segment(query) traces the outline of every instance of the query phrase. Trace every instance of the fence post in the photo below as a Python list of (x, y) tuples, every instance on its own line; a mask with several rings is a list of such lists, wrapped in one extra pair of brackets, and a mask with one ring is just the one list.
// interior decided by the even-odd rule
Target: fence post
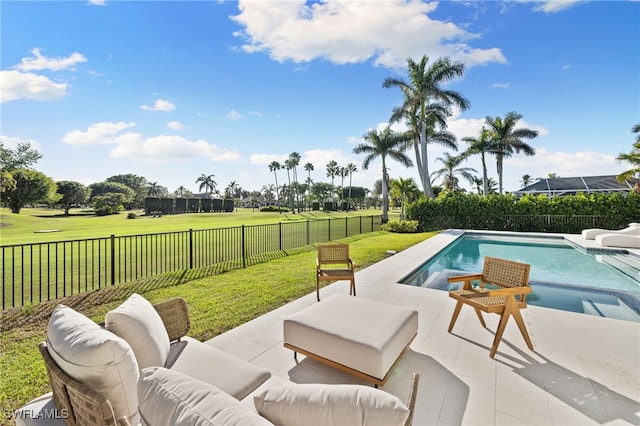
[(310, 223), (309, 219), (307, 219), (306, 224), (306, 245), (309, 245), (310, 243)]
[(246, 268), (246, 258), (245, 237), (245, 225), (241, 225), (241, 250), (242, 264), (242, 268)]
[(280, 222), (278, 223), (279, 235), (279, 249), (281, 252), (282, 248), (282, 222)]
[(359, 234), (360, 234), (364, 233), (362, 231), (362, 216), (359, 216)]
[(328, 241), (331, 241), (331, 218), (329, 218), (328, 221)]
[(115, 285), (115, 269), (116, 265), (115, 258), (115, 235), (111, 234), (110, 240), (111, 242), (111, 246), (110, 250), (111, 254), (111, 286)]
[(348, 217), (345, 217), (345, 238), (349, 236), (348, 233)]
[(189, 230), (189, 269), (193, 269), (193, 265), (194, 261), (193, 257), (193, 230), (191, 227)]

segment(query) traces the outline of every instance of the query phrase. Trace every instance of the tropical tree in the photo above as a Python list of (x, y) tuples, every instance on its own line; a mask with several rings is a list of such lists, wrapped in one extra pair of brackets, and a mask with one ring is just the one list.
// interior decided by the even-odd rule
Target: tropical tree
[(56, 194), (57, 186), (55, 182), (49, 177), (40, 172), (31, 169), (19, 168), (11, 171), (12, 177), (15, 181), (15, 188), (6, 190), (2, 194), (2, 200), (7, 203), (12, 213), (19, 214), (21, 209), (28, 204), (33, 204), (41, 202), (49, 202), (56, 201), (60, 196)]
[[(140, 208), (144, 207), (144, 201), (146, 197), (151, 196), (148, 191), (149, 187), (149, 183), (145, 177), (133, 174), (122, 174), (109, 177), (104, 182), (113, 182), (125, 185), (133, 190), (134, 194), (133, 198), (125, 203), (127, 208)], [(161, 196), (164, 192), (164, 187), (157, 186), (157, 182), (154, 191), (156, 197)]]
[(442, 177), (443, 179), (443, 185), (445, 189), (452, 191), (459, 190), (460, 188), (458, 184), (459, 180), (457, 176), (460, 176), (466, 179), (472, 186), (474, 182), (472, 172), (478, 173), (475, 169), (467, 167), (457, 167), (467, 158), (464, 154), (456, 156), (453, 156), (446, 152), (444, 152), (443, 157), (439, 157), (435, 160), (443, 163), (443, 167), (433, 172), (432, 176), (433, 180)]
[[(416, 163), (426, 198), (434, 198), (429, 177), (427, 145), (429, 141), (429, 135), (434, 135), (438, 133), (437, 126), (442, 130), (447, 126), (443, 121), (450, 113), (450, 107), (457, 106), (463, 111), (469, 108), (469, 102), (458, 92), (440, 87), (452, 79), (463, 75), (465, 67), (462, 62), (452, 61), (448, 58), (439, 58), (428, 67), (428, 58), (425, 54), (418, 63), (408, 58), (407, 63), (409, 81), (397, 78), (386, 78), (383, 83), (384, 88), (398, 87), (403, 92), (404, 98), (403, 104), (394, 110), (390, 121), (394, 122), (404, 118), (408, 120), (409, 126), (414, 132), (414, 145), (416, 156)], [(438, 142), (438, 139), (432, 137), (433, 141)]]
[(64, 209), (65, 215), (69, 215), (69, 209), (85, 203), (89, 200), (91, 193), (91, 189), (88, 187), (78, 182), (72, 181), (61, 181), (57, 183), (57, 193), (61, 195), (60, 203), (61, 203)]
[(348, 205), (352, 204), (351, 203), (352, 193), (352, 177), (354, 172), (355, 174), (358, 170), (356, 165), (352, 163), (348, 163), (346, 167), (347, 172), (349, 177), (349, 186)]
[[(631, 179), (635, 176), (640, 176), (640, 122), (632, 128), (632, 132), (636, 134), (636, 139), (633, 145), (633, 149), (628, 153), (622, 153), (615, 159), (619, 162), (625, 161), (631, 164), (632, 168), (622, 173), (615, 178), (622, 183)], [(637, 193), (640, 193), (640, 184), (636, 183), (633, 190)]]
[(149, 182), (147, 188), (147, 192), (148, 196), (153, 197), (155, 197), (161, 195), (162, 191), (161, 186), (158, 185), (158, 182)]
[(279, 197), (279, 193), (277, 177), (277, 170), (279, 170), (282, 168), (281, 164), (277, 161), (272, 161), (269, 165), (269, 170), (274, 173), (275, 181), (275, 187), (276, 201), (278, 205), (278, 209), (281, 214)]
[(295, 192), (295, 198), (298, 212), (300, 212), (299, 182), (297, 174), (297, 167), (300, 163), (301, 159), (301, 155), (297, 152), (291, 152), (287, 160), (292, 170), (293, 178), (293, 185)]
[(335, 194), (336, 194), (334, 181), (335, 177), (339, 174), (340, 170), (338, 164), (335, 160), (331, 160), (326, 166), (327, 176), (331, 178), (331, 182), (332, 192), (333, 201), (335, 202)]
[(524, 174), (520, 182), (523, 188), (528, 186), (532, 184), (533, 182), (533, 180), (529, 174)]
[(503, 194), (503, 163), (505, 158), (509, 158), (515, 153), (519, 153), (522, 151), (525, 155), (532, 156), (535, 154), (535, 150), (529, 145), (524, 142), (523, 139), (532, 139), (538, 136), (538, 131), (526, 128), (517, 128), (516, 126), (523, 116), (516, 112), (508, 112), (504, 118), (487, 116), (485, 122), (493, 140), (493, 145), (491, 153), (496, 156), (496, 164), (497, 168), (499, 193)]
[(419, 193), (418, 187), (415, 182), (412, 178), (404, 178), (400, 177), (397, 179), (392, 179), (391, 184), (390, 193), (400, 199), (401, 209), (401, 220), (406, 220), (405, 207), (408, 202), (414, 201), (417, 197)]
[(479, 154), (481, 158), (482, 170), (483, 174), (482, 181), (483, 188), (482, 193), (485, 197), (488, 193), (488, 176), (487, 172), (486, 159), (485, 155), (492, 152), (494, 142), (489, 131), (483, 126), (478, 137), (465, 137), (462, 139), (470, 145), (464, 153), (467, 157), (475, 154)]
[(125, 184), (113, 181), (105, 181), (90, 184), (89, 187), (91, 190), (91, 202), (93, 203), (95, 197), (102, 197), (111, 194), (116, 194), (118, 193), (123, 194), (122, 201), (120, 201), (118, 205), (132, 204), (136, 195), (134, 190)]
[(4, 143), (0, 138), (0, 168), (9, 172), (16, 169), (30, 169), (38, 160), (42, 158), (42, 154), (35, 149), (31, 147), (30, 143), (26, 142), (19, 142), (14, 149), (5, 147)]
[(363, 169), (367, 170), (372, 161), (380, 157), (382, 165), (382, 223), (388, 222), (388, 208), (389, 200), (388, 193), (390, 184), (387, 165), (387, 157), (397, 161), (406, 167), (411, 167), (413, 164), (409, 157), (403, 152), (406, 145), (407, 135), (394, 132), (388, 127), (381, 131), (371, 130), (364, 136), (365, 142), (357, 145), (353, 151), (356, 154), (365, 154), (365, 158), (362, 164)]
[(293, 161), (291, 158), (287, 158), (284, 163), (285, 163), (285, 168), (287, 172), (288, 184), (288, 205), (290, 210), (295, 213), (294, 209), (293, 190), (291, 178), (291, 173), (295, 166)]
[(215, 175), (213, 174), (207, 175), (202, 173), (196, 180), (195, 182), (200, 184), (198, 188), (199, 191), (205, 190), (205, 192), (210, 196), (208, 197), (213, 198), (212, 194), (216, 191), (217, 184), (214, 179)]
[(266, 200), (270, 203), (273, 201), (274, 197), (275, 188), (273, 184), (269, 184), (267, 185), (263, 185), (262, 188), (262, 193)]
[(182, 198), (188, 198), (192, 196), (192, 193), (185, 186), (181, 185), (174, 191), (174, 193), (175, 197)]

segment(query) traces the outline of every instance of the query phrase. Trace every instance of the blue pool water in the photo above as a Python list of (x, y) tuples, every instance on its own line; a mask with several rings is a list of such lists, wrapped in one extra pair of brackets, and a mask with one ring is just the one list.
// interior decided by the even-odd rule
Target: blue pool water
[(448, 284), (447, 277), (481, 271), (485, 256), (493, 256), (531, 264), (530, 282), (534, 292), (526, 298), (529, 304), (570, 311), (640, 322), (640, 259), (632, 257), (622, 251), (585, 251), (571, 246), (564, 238), (538, 237), (520, 237), (480, 234), (465, 234), (400, 281), (404, 284), (447, 290), (457, 288), (459, 284)]

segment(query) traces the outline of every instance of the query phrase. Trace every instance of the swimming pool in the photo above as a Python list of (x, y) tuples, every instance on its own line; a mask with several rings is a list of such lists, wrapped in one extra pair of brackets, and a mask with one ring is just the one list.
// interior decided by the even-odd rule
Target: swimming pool
[(485, 255), (493, 256), (531, 264), (530, 283), (534, 292), (527, 297), (528, 304), (612, 318), (640, 322), (640, 259), (631, 257), (622, 250), (584, 250), (573, 246), (561, 237), (506, 236), (497, 234), (482, 234), (466, 233), (400, 281), (404, 284), (447, 290), (457, 288), (460, 284), (448, 284), (447, 277), (481, 271)]

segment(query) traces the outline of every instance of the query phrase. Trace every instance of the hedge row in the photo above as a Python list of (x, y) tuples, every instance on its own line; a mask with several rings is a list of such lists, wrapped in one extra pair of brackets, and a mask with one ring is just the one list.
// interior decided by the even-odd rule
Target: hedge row
[(518, 198), (509, 195), (491, 195), (487, 197), (449, 192), (440, 194), (439, 198), (418, 201), (407, 206), (407, 217), (418, 222), (420, 231), (430, 231), (450, 228), (492, 230), (505, 230), (539, 232), (580, 233), (582, 229), (599, 227), (609, 229), (618, 229), (626, 227), (630, 222), (640, 222), (640, 195), (636, 194), (623, 195), (619, 193), (609, 194), (582, 194), (553, 197), (528, 195)]
[(234, 208), (234, 201), (231, 199), (192, 198), (163, 198), (147, 197), (145, 200), (145, 211), (147, 215), (156, 213), (163, 214), (195, 213), (200, 212), (233, 212)]

